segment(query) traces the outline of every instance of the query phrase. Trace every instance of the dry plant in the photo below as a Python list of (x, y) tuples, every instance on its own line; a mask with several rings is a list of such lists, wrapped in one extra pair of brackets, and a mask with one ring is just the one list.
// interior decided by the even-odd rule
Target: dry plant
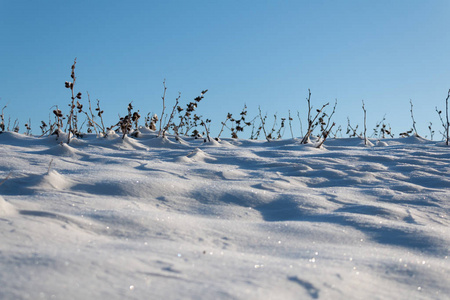
[[(251, 121), (250, 122), (246, 121), (247, 113), (248, 115), (247, 107), (245, 104), (240, 114), (239, 120), (233, 117), (232, 113), (227, 113), (227, 117), (226, 117), (225, 121), (221, 122), (222, 126), (217, 138), (221, 138), (220, 137), (224, 130), (224, 128), (226, 128), (230, 130), (232, 138), (237, 139), (238, 137), (238, 133), (244, 131), (245, 127), (251, 126), (256, 118), (256, 117)], [(230, 127), (226, 125), (229, 120), (231, 124), (231, 126)]]
[(29, 120), (25, 125), (26, 130), (25, 134), (27, 135), (31, 135), (32, 134), (31, 131), (32, 133), (31, 128), (31, 119), (29, 119)]
[(166, 108), (165, 104), (165, 100), (167, 88), (166, 85), (165, 80), (164, 78), (163, 85), (164, 89), (163, 90), (163, 96), (160, 98), (162, 98), (163, 106), (160, 121), (159, 127), (159, 131), (158, 135), (159, 137), (162, 133), (162, 123), (165, 112), (165, 108)]
[(317, 146), (315, 147), (320, 148), (321, 148), (323, 144), (326, 140), (330, 133), (332, 129), (335, 125), (335, 123), (333, 122), (330, 127), (323, 131), (322, 132), (321, 139)]
[(416, 126), (416, 123), (413, 112), (413, 104), (411, 99), (410, 101), (410, 114), (412, 121), (412, 126), (410, 130), (403, 132), (398, 135), (401, 137), (408, 137), (413, 135), (416, 137), (420, 137), (417, 132)]
[(205, 129), (204, 136), (206, 133), (207, 138), (203, 141), (208, 142), (206, 141), (210, 142), (211, 141), (210, 134), (210, 125), (211, 121), (210, 119), (206, 119), (204, 122), (202, 119), (200, 124), (202, 127), (203, 125)]
[(300, 114), (300, 113), (301, 112), (297, 111), (297, 117), (299, 121), (300, 127), (300, 135), (303, 136), (303, 128), (301, 119)]
[(377, 123), (376, 124), (372, 134), (371, 137), (378, 138), (380, 138), (381, 134), (381, 129), (382, 123), (383, 125), (386, 117), (386, 115), (384, 115), (382, 119), (382, 120)]
[(132, 135), (135, 137), (139, 137), (140, 133), (138, 129), (138, 121), (140, 117), (139, 111), (137, 111), (133, 112), (133, 108), (132, 103), (131, 101), (128, 105), (127, 110), (127, 115), (121, 118), (119, 114), (119, 122), (112, 126), (107, 128), (108, 131), (114, 129), (112, 128), (118, 127), (118, 128), (122, 134), (122, 139), (124, 139), (126, 135), (130, 134), (131, 133), (133, 129), (133, 124), (134, 126), (134, 131)]
[[(190, 130), (194, 129), (191, 136), (195, 137), (199, 137), (199, 133), (196, 127), (200, 125), (201, 121), (201, 116), (194, 113), (198, 105), (204, 97), (205, 93), (209, 90), (203, 90), (200, 95), (193, 99), (195, 100), (187, 104), (186, 110), (182, 109), (181, 107), (177, 106), (177, 110), (179, 114), (179, 118), (180, 120), (179, 124), (175, 127), (175, 133), (178, 135), (184, 134), (185, 136), (189, 135)], [(181, 114), (184, 110), (185, 112), (183, 115)]]
[(289, 114), (288, 118), (290, 130), (291, 136), (293, 140), (294, 138), (293, 130), (292, 128), (292, 124), (293, 118), (291, 117), (291, 113), (289, 109), (288, 114)]
[(336, 124), (334, 123), (335, 122), (331, 123), (332, 118), (335, 113), (337, 105), (337, 100), (335, 100), (335, 104), (333, 108), (332, 113), (328, 116), (325, 112), (320, 118), (319, 116), (320, 131), (319, 138), (319, 142), (316, 148), (320, 148), (323, 144), (330, 134), (332, 129)]
[[(63, 124), (63, 120), (65, 120), (65, 118), (60, 110), (57, 105), (53, 106), (56, 107), (53, 111), (54, 116), (55, 120), (53, 124), (50, 126), (49, 133), (57, 135), (58, 138), (59, 136), (59, 135), (62, 131)], [(56, 127), (55, 131), (51, 130), (55, 127), (56, 125)]]
[(11, 171), (1, 182), (0, 180), (0, 186), (4, 184), (10, 177), (12, 173)]
[(341, 138), (342, 136), (342, 128), (340, 124), (336, 130), (333, 135), (335, 136), (332, 138), (336, 139), (338, 134), (340, 134)]
[(355, 137), (357, 137), (361, 139), (362, 140), (364, 140), (364, 136), (363, 138), (362, 133), (358, 134), (358, 129), (359, 125), (356, 125), (356, 127), (353, 127), (351, 124), (349, 117), (347, 117), (347, 121), (348, 121), (347, 125), (347, 129), (346, 133), (350, 138)]
[(306, 98), (308, 105), (308, 116), (307, 114), (308, 122), (308, 128), (306, 133), (303, 137), (301, 141), (301, 144), (306, 144), (310, 142), (310, 137), (314, 130), (319, 124), (318, 118), (322, 116), (322, 118), (327, 115), (322, 113), (325, 108), (325, 107), (329, 105), (329, 103), (327, 103), (321, 107), (322, 108), (316, 110), (316, 114), (314, 118), (312, 118), (312, 114), (311, 113), (313, 108), (311, 105), (311, 93), (309, 89), (308, 90), (308, 98)]
[(449, 104), (448, 104), (450, 97), (450, 91), (449, 89), (448, 94), (446, 100), (446, 118), (445, 122), (442, 116), (442, 111), (440, 110), (436, 107), (436, 111), (438, 114), (441, 122), (444, 129), (443, 133), (442, 131), (441, 133), (443, 137), (443, 141), (444, 139), (447, 146), (448, 146), (450, 142), (449, 129), (450, 125), (449, 116)]
[[(85, 110), (84, 113), (88, 120), (88, 128), (87, 132), (92, 134), (92, 129), (90, 128), (93, 128), (96, 134), (99, 135), (99, 130), (101, 131), (102, 135), (102, 136), (106, 136), (106, 132), (103, 120), (102, 115), (104, 112), (100, 109), (99, 102), (100, 102), (97, 98), (97, 106), (95, 109), (96, 112), (101, 121), (101, 125), (100, 125), (96, 122), (95, 121), (95, 116), (93, 110), (92, 112), (92, 107), (89, 93), (87, 92), (86, 91), (88, 98), (89, 110), (89, 114)], [(82, 113), (82, 105), (78, 103), (78, 108), (80, 113)]]
[(46, 135), (44, 134), (48, 131), (47, 130), (48, 125), (43, 121), (41, 121), (40, 130), (41, 128), (42, 135), (40, 136)]
[(265, 122), (267, 118), (267, 114), (263, 117), (262, 118), (262, 114), (260, 106), (258, 108), (259, 112), (259, 116), (260, 120), (261, 123), (259, 127), (256, 136), (256, 140), (259, 137), (261, 130), (262, 129), (264, 133), (265, 137), (268, 142), (270, 142), (270, 138), (269, 138), (267, 133), (265, 129)]
[(0, 133), (5, 131), (5, 126), (4, 111), (7, 106), (6, 104), (2, 109), (0, 117), (0, 128), (1, 132)]
[(286, 118), (281, 118), (281, 122), (279, 130), (277, 132), (277, 139), (281, 139), (283, 137), (285, 129), (285, 124)]
[[(67, 143), (75, 136), (82, 136), (82, 127), (86, 124), (88, 134), (94, 132), (99, 136), (107, 136), (107, 130), (118, 127), (117, 131), (123, 132), (122, 138), (129, 134), (138, 137), (140, 133), (138, 124), (140, 117), (139, 111), (133, 111), (132, 102), (128, 104), (127, 115), (119, 120), (118, 124), (105, 128), (102, 116), (103, 112), (97, 99), (97, 105), (93, 110), (89, 93), (86, 91), (89, 105), (86, 111), (80, 102), (82, 94), (74, 89), (76, 81), (75, 70), (77, 59), (75, 58), (71, 68), (71, 81), (66, 81), (65, 86), (71, 93), (68, 114), (64, 114), (57, 105), (51, 107), (53, 115), (49, 116), (49, 122), (41, 121), (40, 126), (42, 134), (57, 135), (64, 131), (68, 132)], [(196, 114), (196, 109), (208, 90), (203, 90), (201, 94), (183, 108), (179, 105), (181, 94), (176, 98), (170, 115), (166, 115), (166, 96), (167, 88), (165, 78), (163, 82), (162, 109), (160, 117), (155, 114), (148, 113), (145, 119), (145, 126), (156, 132), (159, 121), (159, 129), (158, 136), (165, 136), (172, 131), (178, 139), (179, 135), (192, 136), (198, 138), (206, 135), (205, 141), (211, 141), (210, 135), (211, 119), (205, 119), (200, 115)], [(269, 128), (267, 114), (263, 116), (260, 105), (258, 109), (259, 113), (252, 121), (248, 120), (247, 106), (246, 104), (237, 118), (228, 112), (225, 121), (221, 122), (222, 126), (217, 139), (221, 136), (225, 129), (229, 130), (232, 138), (237, 138), (243, 132), (246, 127), (252, 126), (251, 139), (258, 139), (262, 133), (267, 141), (283, 138), (288, 123), (291, 137), (294, 138), (294, 134), (291, 111), (288, 111), (288, 117), (278, 118), (277, 114), (274, 115), (273, 125)], [(328, 137), (334, 134), (335, 139), (342, 130), (341, 126), (333, 133), (333, 129), (336, 124), (331, 120), (336, 110), (337, 100), (330, 115), (325, 112), (328, 102), (319, 109), (313, 109), (311, 102), (311, 92), (308, 88), (307, 106), (307, 129), (304, 135), (300, 114), (297, 110), (297, 116), (300, 123), (300, 130), (302, 138), (301, 143), (305, 144), (310, 142), (311, 137), (316, 130), (318, 141), (317, 147), (321, 147)], [(363, 140), (366, 146), (370, 143), (367, 134), (367, 113), (364, 101), (361, 102), (364, 115), (364, 129), (359, 131), (358, 126), (352, 127), (348, 117), (347, 134), (351, 137), (358, 137)], [(445, 115), (436, 107), (437, 112), (444, 130), (440, 133), (448, 146), (450, 142), (450, 133), (449, 111), (450, 89), (446, 99)], [(371, 137), (382, 138), (395, 137), (384, 115), (382, 120), (376, 124)], [(410, 114), (412, 121), (412, 128), (405, 132), (400, 133), (401, 137), (413, 135), (419, 137), (413, 110), (413, 103), (410, 99)], [(11, 118), (6, 123), (4, 113), (6, 105), (1, 109), (0, 120), (0, 133), (10, 130)], [(31, 118), (25, 125), (26, 130), (25, 134), (31, 135)], [(433, 123), (429, 122), (428, 128), (432, 140), (435, 132), (432, 128)], [(15, 132), (19, 132), (19, 123), (16, 119), (12, 128)], [(80, 114), (87, 117), (84, 121), (79, 119)], [(255, 121), (259, 117), (259, 127)], [(77, 125), (79, 120), (82, 126)]]
[(417, 137), (421, 137), (418, 134), (416, 127), (416, 123), (413, 112), (413, 104), (411, 98), (410, 100), (410, 110), (412, 121), (412, 127), (414, 131), (414, 135)]
[(148, 128), (153, 131), (156, 131), (156, 125), (158, 121), (158, 116), (155, 114), (154, 113), (152, 117), (151, 114), (153, 113), (149, 112), (145, 118), (145, 127)]
[(374, 137), (378, 139), (385, 139), (387, 135), (391, 137), (392, 139), (394, 136), (394, 135), (389, 124), (386, 124), (386, 115), (384, 115), (381, 121), (378, 122), (373, 130), (371, 137)]
[[(169, 119), (163, 129), (162, 133), (162, 137), (165, 137), (165, 134), (171, 126), (176, 134), (178, 131), (176, 127), (175, 123), (173, 123), (173, 120), (175, 116), (176, 111), (177, 111), (179, 106), (178, 105), (180, 97), (181, 99), (181, 94), (179, 91), (179, 94), (175, 101), (175, 103), (174, 105), (170, 116)], [(163, 107), (164, 105), (164, 99), (163, 100)], [(164, 113), (164, 110), (163, 111)]]
[(433, 140), (434, 134), (435, 132), (432, 128), (432, 122), (429, 122), (429, 124), (428, 128), (430, 132), (430, 139)]
[(367, 117), (367, 112), (365, 108), (365, 104), (363, 100), (362, 102), (362, 107), (364, 114), (364, 129), (363, 133), (364, 133), (363, 135), (364, 143), (367, 147), (368, 144), (367, 133), (367, 127), (366, 123)]
[[(70, 114), (69, 112), (67, 123), (69, 128), (68, 131), (68, 138), (67, 143), (70, 144), (71, 134), (76, 135), (80, 134), (79, 133), (77, 127), (77, 118), (75, 110), (75, 99), (81, 99), (81, 94), (79, 91), (75, 96), (74, 87), (76, 80), (75, 73), (76, 57), (73, 64), (71, 68), (71, 74), (72, 82), (65, 81), (65, 87), (71, 90), (71, 103), (69, 104), (70, 108)], [(77, 100), (77, 105), (80, 105), (78, 101)]]

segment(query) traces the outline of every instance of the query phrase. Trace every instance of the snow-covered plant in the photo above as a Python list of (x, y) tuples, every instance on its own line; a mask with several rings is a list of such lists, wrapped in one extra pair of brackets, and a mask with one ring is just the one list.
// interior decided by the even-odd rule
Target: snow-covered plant
[[(65, 120), (65, 118), (62, 113), (62, 111), (57, 107), (59, 106), (55, 105), (56, 108), (53, 111), (53, 112), (55, 119), (54, 123), (51, 125), (50, 126), (49, 132), (52, 134), (56, 134), (59, 138), (59, 135), (62, 129), (63, 125), (63, 120)], [(56, 125), (56, 129), (53, 133), (53, 129)]]
[(130, 102), (127, 109), (128, 113), (125, 117), (121, 118), (120, 117), (119, 123), (118, 123), (122, 133), (123, 133), (122, 138), (123, 139), (124, 139), (126, 135), (130, 133), (134, 123), (135, 129), (135, 136), (138, 136), (139, 133), (138, 128), (138, 121), (140, 117), (139, 111), (137, 111), (133, 112), (133, 109), (132, 102)]

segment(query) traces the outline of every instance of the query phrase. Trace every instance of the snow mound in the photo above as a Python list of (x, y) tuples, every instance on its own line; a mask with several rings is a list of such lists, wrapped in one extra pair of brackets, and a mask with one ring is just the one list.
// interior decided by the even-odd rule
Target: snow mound
[(40, 153), (45, 154), (47, 154), (55, 156), (59, 156), (77, 158), (84, 156), (84, 155), (81, 151), (76, 149), (73, 146), (72, 148), (73, 144), (69, 145), (65, 143), (55, 145), (47, 150), (44, 150)]
[(215, 147), (220, 147), (222, 146), (221, 143), (220, 143), (216, 140), (212, 138), (208, 141), (205, 141), (204, 144), (204, 146)]
[(188, 145), (185, 141), (180, 138), (179, 137), (177, 142), (177, 140), (173, 141), (171, 140), (167, 137), (151, 137), (142, 141), (144, 142), (146, 146), (147, 145), (152, 148), (186, 148)]
[(42, 178), (35, 187), (36, 188), (49, 189), (54, 189), (61, 190), (68, 189), (74, 185), (75, 183), (71, 180), (69, 179), (65, 176), (60, 174), (56, 171), (54, 170), (50, 170), (47, 174), (43, 175)]
[(385, 141), (378, 141), (376, 144), (377, 147), (387, 147), (388, 145), (389, 144)]
[(178, 161), (181, 162), (195, 162), (199, 163), (199, 162), (203, 163), (208, 162), (215, 161), (216, 159), (210, 155), (206, 153), (200, 149), (199, 148), (195, 148), (194, 150), (185, 156), (179, 158)]
[(16, 213), (16, 210), (14, 206), (5, 200), (4, 199), (4, 198), (0, 196), (0, 217), (5, 216), (7, 216)]

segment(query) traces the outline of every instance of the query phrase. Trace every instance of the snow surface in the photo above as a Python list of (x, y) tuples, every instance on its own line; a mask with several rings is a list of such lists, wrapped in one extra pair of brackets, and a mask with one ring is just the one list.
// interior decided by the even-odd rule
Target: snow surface
[(450, 215), (450, 147), (415, 137), (386, 140), (366, 148), (360, 139), (328, 140), (322, 149), (300, 144), (298, 139), (273, 141), (225, 140), (206, 143), (193, 139), (157, 138), (155, 134), (147, 132), (137, 139), (112, 135), (102, 139), (91, 135), (62, 144), (54, 137), (33, 137), (7, 132), (0, 135), (0, 180), (10, 175), (0, 188), (0, 299), (450, 299)]

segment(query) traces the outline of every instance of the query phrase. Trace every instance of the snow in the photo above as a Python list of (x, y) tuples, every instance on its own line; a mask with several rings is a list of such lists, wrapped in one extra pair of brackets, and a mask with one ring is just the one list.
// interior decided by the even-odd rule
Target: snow
[(106, 139), (89, 135), (66, 144), (66, 137), (34, 137), (8, 132), (0, 134), (0, 180), (10, 175), (0, 188), (0, 299), (211, 299), (450, 299), (450, 262), (448, 258), (450, 246), (450, 148), (417, 137), (372, 141), (375, 146), (367, 146), (359, 139), (329, 139), (320, 150), (310, 144), (301, 146), (299, 138), (271, 142), (227, 139), (205, 143), (201, 140), (188, 138), (178, 140), (171, 136), (163, 139), (148, 131), (143, 131), (138, 139), (111, 134)]

